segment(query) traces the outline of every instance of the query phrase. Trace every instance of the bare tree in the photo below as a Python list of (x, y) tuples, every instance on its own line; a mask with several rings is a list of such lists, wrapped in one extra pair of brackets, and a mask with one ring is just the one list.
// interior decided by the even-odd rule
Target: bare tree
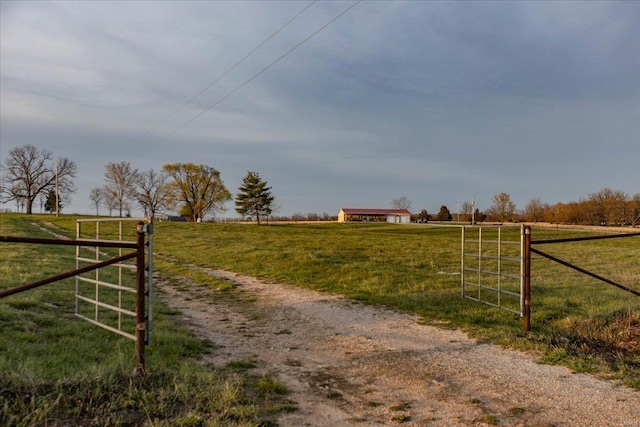
[(491, 207), (486, 211), (491, 215), (495, 216), (498, 220), (503, 221), (508, 221), (512, 219), (515, 213), (516, 209), (516, 205), (512, 202), (510, 197), (507, 193), (501, 192), (502, 193), (495, 194), (492, 199), (493, 203)]
[(587, 218), (590, 223), (598, 225), (603, 224), (615, 224), (624, 222), (626, 203), (628, 197), (624, 192), (605, 188), (594, 194), (590, 194), (587, 203)]
[(634, 227), (640, 224), (640, 193), (635, 193), (630, 202), (630, 224)]
[(33, 203), (37, 196), (57, 187), (59, 197), (65, 200), (70, 200), (70, 194), (76, 191), (72, 178), (76, 178), (77, 166), (73, 161), (66, 158), (61, 158), (54, 164), (51, 152), (38, 148), (30, 144), (17, 147), (10, 150), (3, 169), (2, 187), (0, 185), (0, 194), (3, 202), (14, 200), (19, 204), (26, 204), (26, 214), (32, 214)]
[(102, 201), (103, 206), (107, 208), (109, 217), (113, 215), (113, 211), (118, 209), (117, 204), (117, 202), (114, 195), (105, 187), (104, 187), (100, 189), (102, 195), (103, 203)]
[(150, 169), (141, 173), (139, 177), (137, 199), (139, 206), (143, 209), (145, 216), (149, 216), (153, 218), (163, 209), (170, 205), (171, 196), (168, 184), (168, 175), (163, 172), (157, 172), (152, 169)]
[(40, 193), (39, 198), (38, 196), (40, 208), (40, 213), (43, 213), (44, 206), (46, 202), (46, 198), (47, 198), (46, 194), (43, 192), (44, 193)]
[(391, 203), (394, 209), (403, 210), (410, 210), (411, 208), (412, 203), (407, 197), (403, 196), (393, 199), (392, 203)]
[(546, 208), (539, 198), (532, 198), (527, 204), (524, 209), (524, 213), (528, 218), (534, 222), (538, 222), (543, 218)]
[(468, 201), (463, 201), (460, 207), (460, 211), (459, 213), (463, 215), (465, 221), (471, 221), (474, 211), (474, 207), (473, 203)]
[(112, 206), (118, 211), (120, 217), (124, 216), (122, 211), (126, 212), (130, 210), (130, 203), (136, 199), (139, 176), (138, 170), (133, 168), (130, 163), (126, 161), (115, 163), (107, 163), (105, 166), (105, 172), (104, 176), (107, 183), (103, 189), (103, 194), (105, 198), (105, 202)]
[(89, 196), (93, 206), (96, 208), (96, 214), (98, 217), (99, 213), (99, 208), (102, 203), (103, 195), (103, 191), (99, 188), (95, 188), (93, 189), (92, 189)]
[(15, 199), (17, 212), (23, 213), (22, 212), (24, 211), (25, 201), (24, 197), (16, 197)]

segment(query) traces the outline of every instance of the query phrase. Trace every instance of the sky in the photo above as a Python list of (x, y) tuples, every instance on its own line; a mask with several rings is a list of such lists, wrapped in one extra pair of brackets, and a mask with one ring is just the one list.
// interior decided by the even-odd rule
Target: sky
[[(411, 211), (437, 213), (443, 204), (453, 213), (465, 200), (483, 211), (491, 206), (494, 195), (505, 191), (520, 210), (534, 197), (550, 204), (575, 201), (608, 187), (632, 195), (640, 192), (640, 2), (556, 1), (535, 2), (343, 1), (118, 1), (1, 1), (0, 5), (0, 162), (4, 163), (10, 149), (29, 143), (78, 163), (77, 191), (63, 213), (95, 213), (88, 195), (93, 188), (104, 186), (105, 163), (127, 161), (142, 171), (177, 162), (202, 164), (218, 169), (227, 188), (234, 196), (248, 170), (257, 172), (272, 188), (279, 214), (312, 213), (336, 215), (341, 208), (391, 208), (393, 199), (404, 196), (412, 202)], [(237, 217), (231, 201), (226, 212), (216, 216)]]

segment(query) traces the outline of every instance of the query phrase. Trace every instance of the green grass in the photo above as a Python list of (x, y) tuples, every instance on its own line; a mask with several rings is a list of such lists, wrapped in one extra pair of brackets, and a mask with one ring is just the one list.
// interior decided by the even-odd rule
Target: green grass
[[(165, 276), (188, 279), (197, 286), (209, 286), (223, 291), (234, 286), (188, 266), (224, 269), (261, 278), (268, 282), (282, 282), (330, 293), (341, 294), (367, 304), (375, 304), (421, 315), (423, 323), (465, 330), (478, 339), (529, 351), (540, 352), (543, 362), (568, 365), (572, 369), (620, 379), (630, 386), (640, 389), (640, 298), (538, 257), (534, 258), (532, 269), (532, 333), (525, 334), (519, 316), (460, 297), (460, 229), (453, 228), (382, 224), (331, 224), (258, 226), (157, 222), (155, 226), (154, 245), (157, 255), (155, 265)], [(55, 330), (63, 324), (49, 325), (56, 320), (50, 312), (72, 312), (64, 285), (53, 285), (47, 292), (62, 292), (53, 300), (58, 309), (49, 306), (35, 294), (1, 302), (0, 326), (13, 328), (12, 339), (24, 341), (27, 372), (38, 380), (57, 381), (63, 376), (47, 377), (47, 373), (60, 368), (64, 378), (74, 375), (58, 365), (70, 364), (75, 372), (87, 376), (97, 364), (78, 361), (97, 359), (125, 372), (132, 368), (130, 343), (80, 322), (81, 328), (61, 335), (97, 334), (98, 351), (82, 347), (77, 351), (85, 356), (66, 361), (62, 350), (55, 350), (57, 337), (41, 343), (39, 330)], [(640, 238), (620, 239), (538, 246), (543, 250), (636, 289), (640, 288)], [(176, 314), (170, 311), (155, 320), (156, 341), (149, 349), (149, 364), (155, 371), (182, 366), (184, 355), (195, 355), (208, 349), (169, 320)], [(1, 273), (11, 272), (16, 278), (55, 271), (60, 260), (73, 260), (73, 255), (58, 253), (50, 259), (39, 255), (37, 263), (23, 264), (11, 245), (0, 265)], [(29, 218), (19, 216), (1, 217), (0, 234), (8, 234), (3, 224), (46, 220), (75, 234), (75, 217), (34, 216)], [(533, 240), (582, 235), (589, 233), (534, 228)], [(255, 379), (243, 382), (246, 396), (262, 401), (261, 389), (266, 385)], [(57, 368), (38, 367), (39, 362), (29, 359), (31, 353), (43, 354), (50, 347), (54, 348), (49, 364)], [(245, 375), (247, 371), (232, 365), (219, 370), (226, 375)], [(518, 239), (519, 229), (503, 229), (503, 238)], [(14, 344), (0, 340), (3, 361)], [(14, 231), (32, 234), (40, 232), (26, 225)], [(285, 402), (271, 407), (291, 408), (292, 404)], [(174, 352), (169, 357), (159, 356), (160, 352)], [(11, 369), (20, 369), (20, 364), (14, 361)], [(109, 344), (100, 348), (102, 340)]]
[[(369, 304), (377, 304), (421, 315), (424, 323), (464, 329), (476, 338), (520, 349), (542, 352), (544, 362), (564, 364), (578, 371), (597, 372), (609, 377), (620, 378), (633, 388), (640, 385), (640, 346), (638, 342), (640, 298), (538, 257), (532, 261), (532, 333), (524, 335), (522, 321), (517, 315), (460, 298), (460, 229), (454, 228), (373, 224), (332, 224), (257, 226), (210, 224), (156, 223), (155, 245), (158, 253), (171, 258), (177, 269), (190, 265), (218, 268), (331, 293), (338, 293)], [(538, 246), (542, 249), (636, 289), (640, 281), (640, 266), (637, 261), (640, 250), (640, 238), (620, 239)], [(564, 230), (534, 229), (533, 240), (585, 235), (589, 233)], [(504, 228), (503, 239), (518, 239), (520, 230)], [(488, 230), (484, 237), (493, 238)], [(493, 250), (485, 246), (483, 253)]]
[[(100, 426), (133, 425), (209, 426), (226, 425), (249, 426), (270, 425), (274, 413), (291, 410), (292, 405), (282, 394), (264, 393), (259, 383), (266, 377), (232, 369), (201, 364), (201, 356), (211, 351), (211, 343), (199, 339), (179, 324), (179, 312), (156, 302), (154, 306), (154, 329), (153, 344), (147, 348), (147, 373), (133, 375), (135, 368), (134, 342), (83, 321), (74, 316), (74, 298), (75, 280), (69, 279), (0, 300), (0, 425), (13, 426), (47, 425), (52, 426), (75, 425)], [(0, 248), (0, 289), (7, 289), (71, 269), (75, 266), (75, 249), (71, 247), (1, 243)], [(0, 235), (52, 237), (32, 225), (32, 221), (49, 220), (48, 216), (23, 216), (1, 214), (0, 219)], [(114, 272), (104, 272), (104, 280), (113, 280)], [(66, 221), (72, 228), (76, 224), (61, 216), (60, 224)], [(102, 295), (110, 301), (114, 295)]]

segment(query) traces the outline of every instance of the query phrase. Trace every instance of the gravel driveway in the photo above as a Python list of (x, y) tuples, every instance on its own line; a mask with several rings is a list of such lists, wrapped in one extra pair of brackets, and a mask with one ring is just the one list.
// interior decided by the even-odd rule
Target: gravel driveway
[(640, 426), (640, 394), (615, 382), (601, 380), (591, 375), (571, 373), (567, 368), (537, 364), (534, 356), (488, 344), (480, 344), (460, 331), (420, 325), (417, 317), (376, 307), (366, 306), (344, 298), (233, 274), (225, 271), (204, 269), (210, 274), (239, 285), (235, 291), (217, 292), (205, 287), (193, 286), (181, 291), (171, 285), (158, 283), (159, 296), (171, 306), (180, 309), (188, 325), (201, 337), (209, 340), (217, 346), (209, 357), (216, 365), (233, 361), (257, 361), (259, 371), (268, 373), (291, 390), (290, 398), (299, 404), (296, 412), (281, 415), (277, 421), (280, 426), (479, 426), (486, 425), (521, 426)]

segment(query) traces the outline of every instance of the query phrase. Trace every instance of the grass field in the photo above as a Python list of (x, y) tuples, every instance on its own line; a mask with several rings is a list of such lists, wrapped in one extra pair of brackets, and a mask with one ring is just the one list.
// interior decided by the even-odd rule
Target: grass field
[[(640, 388), (640, 298), (539, 257), (532, 260), (532, 332), (525, 336), (520, 316), (460, 298), (460, 228), (378, 224), (338, 224), (290, 225), (263, 227), (228, 225), (158, 223), (156, 240), (158, 252), (173, 258), (175, 267), (187, 264), (220, 268), (276, 281), (344, 295), (367, 303), (378, 304), (421, 315), (425, 323), (464, 329), (477, 338), (521, 349), (541, 352), (544, 362), (565, 364), (578, 371), (597, 372), (608, 377), (620, 378), (633, 387)], [(640, 238), (633, 238), (539, 246), (544, 250), (635, 289), (640, 289)], [(534, 228), (533, 240), (583, 236), (589, 232)], [(519, 228), (504, 228), (502, 238), (518, 240)]]
[[(258, 277), (267, 281), (288, 283), (325, 292), (342, 294), (369, 304), (378, 304), (421, 315), (424, 323), (450, 328), (462, 328), (479, 339), (539, 353), (544, 362), (568, 365), (573, 369), (620, 379), (631, 387), (640, 388), (640, 298), (538, 257), (532, 261), (532, 333), (525, 335), (520, 316), (462, 298), (460, 294), (460, 229), (417, 225), (363, 224), (321, 224), (262, 226), (160, 222), (155, 224), (154, 247), (157, 254), (156, 267), (165, 276), (185, 277), (197, 284), (204, 284), (224, 290), (229, 285), (187, 267), (191, 265), (219, 268)], [(30, 383), (57, 384), (70, 378), (89, 380), (112, 378), (118, 372), (116, 383), (128, 377), (131, 361), (132, 344), (89, 326), (51, 313), (72, 313), (69, 285), (59, 284), (48, 290), (1, 301), (0, 370), (3, 382), (8, 382), (13, 388), (26, 386), (23, 378), (34, 378)], [(589, 242), (559, 244), (540, 248), (635, 289), (640, 289), (640, 237)], [(149, 364), (152, 372), (197, 371), (197, 364), (183, 365), (182, 356), (207, 350), (205, 345), (171, 322), (172, 312), (160, 306), (155, 328), (158, 338), (149, 349)], [(73, 263), (73, 255), (38, 249), (36, 269), (22, 261), (21, 249), (4, 246), (0, 274), (21, 283), (36, 273), (45, 275), (62, 261)], [(2, 215), (0, 234), (39, 233), (28, 221), (50, 221), (73, 236), (76, 218), (45, 216), (23, 217)], [(67, 360), (64, 349), (70, 347), (68, 342), (55, 351), (58, 341), (96, 334), (96, 346), (105, 346), (94, 352), (93, 345), (78, 345), (76, 360)], [(534, 228), (533, 240), (583, 235), (588, 232)], [(47, 340), (39, 340), (30, 332), (37, 316), (42, 316), (45, 324), (36, 326), (60, 334)], [(26, 356), (51, 349), (55, 349), (39, 362)], [(519, 229), (504, 228), (504, 238), (518, 239)], [(260, 406), (256, 404), (248, 420), (260, 419)], [(247, 379), (243, 396), (256, 396)], [(158, 355), (170, 347), (174, 359)], [(97, 376), (95, 371), (103, 365), (111, 367)], [(58, 372), (63, 366), (73, 366), (73, 372)], [(214, 372), (225, 381), (231, 381), (216, 368)], [(71, 323), (78, 324), (78, 330), (66, 331)], [(18, 341), (21, 354), (12, 349)], [(53, 292), (52, 301), (42, 294)], [(53, 368), (39, 367), (46, 362)]]
[[(294, 409), (281, 385), (267, 377), (251, 374), (252, 364), (248, 361), (237, 361), (227, 366), (208, 366), (199, 362), (200, 356), (211, 350), (213, 344), (199, 340), (175, 320), (181, 314), (156, 302), (154, 309), (155, 332), (152, 346), (147, 348), (147, 373), (134, 375), (135, 365), (133, 341), (84, 322), (74, 316), (74, 279), (69, 279), (0, 300), (0, 426), (55, 426), (72, 425), (95, 426), (147, 425), (162, 426), (269, 426), (272, 414)], [(75, 264), (75, 248), (2, 243), (0, 247), (0, 290), (24, 284), (72, 269)], [(40, 237), (52, 237), (30, 223), (49, 218), (44, 216), (26, 217), (2, 214), (0, 218), (0, 235)], [(61, 216), (61, 225), (76, 224)]]

